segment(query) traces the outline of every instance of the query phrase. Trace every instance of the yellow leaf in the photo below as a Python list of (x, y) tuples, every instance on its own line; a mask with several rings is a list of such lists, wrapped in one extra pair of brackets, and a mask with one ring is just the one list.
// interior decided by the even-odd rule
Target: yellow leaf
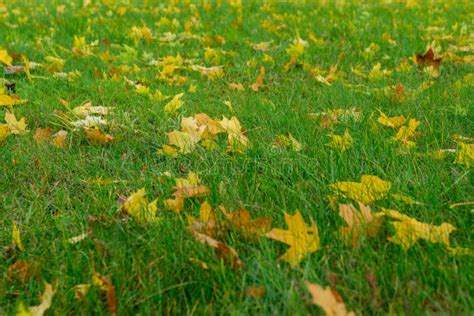
[[(41, 297), (40, 301), (40, 305), (34, 306), (29, 307), (27, 310), (29, 314), (27, 315), (36, 316), (41, 316), (50, 308), (55, 291), (51, 285), (45, 281), (45, 289)], [(20, 312), (24, 313), (24, 310)]]
[(66, 145), (66, 138), (68, 133), (64, 130), (60, 130), (52, 136), (52, 140), (51, 141), (54, 146), (58, 148), (64, 148)]
[(396, 135), (395, 134), (395, 139), (403, 144), (409, 144), (411, 140), (417, 136), (416, 128), (420, 125), (420, 121), (418, 121), (415, 119), (410, 119), (408, 125), (409, 126), (401, 126)]
[(9, 112), (5, 112), (5, 120), (10, 130), (11, 135), (12, 134), (21, 135), (25, 133), (26, 133), (26, 125), (25, 118), (22, 118), (18, 121), (15, 116), (15, 115)]
[(380, 116), (377, 121), (381, 124), (392, 128), (396, 128), (401, 126), (404, 125), (406, 120), (404, 116), (403, 115), (391, 117), (387, 117), (383, 112), (380, 112)]
[(448, 223), (443, 223), (438, 226), (424, 223), (394, 210), (385, 210), (387, 215), (388, 216), (396, 220), (392, 222), (393, 225), (396, 231), (395, 235), (389, 238), (390, 241), (401, 246), (404, 250), (408, 250), (412, 246), (420, 239), (426, 240), (435, 243), (440, 243), (449, 248), (450, 246), (449, 237), (450, 233), (456, 229), (454, 226)]
[(347, 227), (341, 227), (340, 232), (346, 243), (352, 244), (355, 248), (358, 244), (360, 236), (366, 234), (371, 237), (374, 237), (377, 233), (380, 227), (380, 217), (381, 213), (372, 213), (370, 207), (358, 202), (359, 209), (355, 208), (352, 203), (346, 204), (339, 204), (339, 214), (347, 224)]
[(311, 220), (311, 226), (308, 226), (305, 222), (300, 212), (298, 210), (294, 216), (285, 213), (285, 221), (288, 227), (288, 230), (279, 229), (273, 228), (266, 236), (291, 246), (288, 250), (280, 259), (287, 261), (293, 269), (295, 268), (306, 255), (318, 251), (320, 248), (320, 241), (317, 227), (315, 222)]
[(214, 235), (215, 223), (215, 215), (210, 205), (207, 200), (202, 204), (201, 203), (199, 214), (199, 218), (195, 218), (189, 215), (187, 218), (188, 220), (190, 230), (195, 232), (202, 233), (208, 235), (212, 237)]
[(0, 63), (2, 63), (8, 66), (9, 66), (13, 65), (11, 64), (13, 60), (11, 56), (9, 56), (8, 52), (6, 50), (2, 49), (0, 49)]
[(455, 163), (465, 165), (467, 168), (471, 167), (472, 163), (474, 160), (474, 144), (467, 144), (462, 142), (458, 142), (459, 148), (457, 151), (457, 156), (455, 160)]
[(0, 94), (0, 107), (3, 106), (11, 107), (12, 106), (25, 102), (25, 101), (19, 98), (19, 97)]
[(0, 124), (0, 142), (1, 142), (7, 138), (10, 134), (10, 130), (7, 124)]
[(329, 288), (324, 288), (317, 284), (306, 282), (306, 285), (312, 297), (312, 303), (322, 308), (326, 316), (355, 316), (355, 312), (347, 312), (346, 307), (344, 303), (339, 295)]
[(377, 200), (384, 199), (391, 187), (391, 183), (383, 180), (376, 176), (368, 175), (362, 175), (360, 183), (356, 182), (342, 181), (344, 182), (337, 182), (331, 185), (331, 188), (336, 191), (337, 191), (348, 198), (367, 204)]
[(19, 250), (24, 251), (24, 247), (21, 239), (20, 232), (15, 221), (13, 222), (12, 231), (12, 242), (17, 246)]
[(138, 223), (142, 224), (148, 222), (152, 222), (156, 220), (157, 205), (157, 200), (151, 201), (150, 203), (146, 197), (146, 193), (144, 187), (128, 197), (126, 201), (122, 206), (122, 210), (134, 218)]
[(174, 114), (182, 105), (182, 101), (181, 99), (184, 95), (184, 93), (180, 93), (180, 94), (175, 95), (171, 101), (165, 105), (164, 109), (166, 113), (170, 114)]
[(178, 147), (180, 152), (185, 154), (193, 151), (199, 139), (198, 139), (194, 137), (189, 133), (176, 130), (169, 133), (166, 133), (167, 136), (170, 144), (175, 146)]
[(180, 197), (176, 197), (173, 199), (167, 199), (163, 201), (165, 208), (165, 209), (173, 211), (177, 213), (178, 213), (183, 209), (184, 205), (184, 199)]
[(282, 135), (277, 135), (274, 142), (276, 146), (281, 147), (287, 147), (293, 151), (301, 151), (303, 146), (293, 137), (291, 133), (289, 133), (288, 136), (281, 134)]
[(110, 134), (106, 134), (102, 132), (99, 128), (84, 128), (84, 132), (85, 132), (87, 137), (92, 143), (99, 144), (106, 144), (110, 143), (113, 139), (113, 138)]
[(326, 145), (333, 148), (337, 149), (342, 152), (343, 152), (351, 147), (353, 143), (353, 139), (348, 131), (346, 130), (342, 136), (338, 135), (330, 134), (327, 135), (332, 138), (331, 142), (327, 143)]
[(249, 212), (243, 209), (238, 210), (234, 212), (228, 212), (221, 204), (220, 208), (225, 217), (231, 222), (240, 230), (241, 230), (244, 236), (249, 238), (254, 237), (258, 235), (266, 233), (270, 228), (272, 219), (268, 218), (259, 218), (251, 219)]

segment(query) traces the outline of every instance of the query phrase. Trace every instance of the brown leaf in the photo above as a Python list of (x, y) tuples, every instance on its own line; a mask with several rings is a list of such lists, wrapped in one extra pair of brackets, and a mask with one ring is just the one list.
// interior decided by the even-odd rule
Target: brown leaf
[(416, 63), (422, 67), (433, 66), (434, 68), (438, 68), (444, 57), (436, 58), (434, 52), (432, 48), (429, 48), (427, 52), (423, 55), (421, 54), (417, 54), (416, 57)]
[(47, 141), (49, 141), (51, 137), (52, 129), (48, 127), (46, 128), (37, 128), (36, 132), (35, 130), (34, 138), (37, 143), (41, 143)]
[(8, 278), (20, 281), (21, 283), (25, 283), (29, 280), (34, 277), (39, 273), (39, 269), (38, 264), (30, 260), (26, 260), (18, 259), (16, 262), (9, 266), (7, 274)]
[(92, 143), (101, 144), (107, 144), (111, 142), (113, 138), (111, 135), (103, 133), (100, 129), (96, 128), (84, 128), (84, 132), (85, 132), (87, 137)]
[(255, 83), (251, 85), (251, 89), (256, 92), (258, 92), (260, 87), (263, 85), (263, 78), (265, 75), (265, 69), (263, 66), (260, 68), (260, 72)]
[(389, 84), (389, 86), (392, 92), (392, 99), (393, 101), (401, 103), (405, 101), (406, 97), (405, 90), (404, 86), (399, 82), (395, 85)]
[(246, 289), (246, 296), (258, 299), (264, 296), (265, 292), (265, 290), (264, 286), (251, 286)]
[(327, 316), (355, 316), (355, 312), (347, 312), (346, 307), (342, 299), (338, 293), (330, 288), (323, 288), (319, 285), (306, 282), (307, 287), (312, 296), (312, 303), (319, 306), (324, 311)]
[(241, 230), (245, 237), (254, 237), (257, 235), (264, 234), (270, 230), (271, 226), (271, 218), (259, 218), (251, 219), (249, 212), (243, 209), (238, 210), (234, 212), (228, 212), (222, 204), (220, 208), (225, 217), (232, 223), (240, 230)]
[(215, 249), (217, 255), (221, 258), (225, 259), (227, 263), (231, 265), (236, 271), (244, 266), (240, 259), (236, 251), (231, 247), (204, 234), (199, 233), (191, 230), (191, 232), (195, 239), (201, 243), (209, 246)]
[(109, 311), (110, 311), (112, 315), (117, 315), (117, 301), (114, 287), (111, 280), (110, 279), (103, 276), (98, 273), (95, 273), (93, 277), (93, 284), (97, 285), (106, 295)]
[(174, 196), (177, 197), (183, 198), (196, 197), (207, 195), (210, 191), (210, 190), (207, 186), (201, 185), (196, 185), (198, 186), (182, 187), (174, 187), (175, 193), (174, 191)]

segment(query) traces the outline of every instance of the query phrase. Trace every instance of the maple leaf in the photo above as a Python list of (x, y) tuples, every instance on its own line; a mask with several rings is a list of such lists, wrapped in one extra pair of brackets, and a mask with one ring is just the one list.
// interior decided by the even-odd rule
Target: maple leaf
[(37, 128), (33, 137), (37, 143), (41, 143), (44, 142), (49, 141), (51, 137), (52, 129), (48, 127), (49, 128)]
[(353, 182), (347, 181), (337, 182), (329, 186), (334, 190), (340, 193), (348, 198), (367, 204), (377, 200), (384, 199), (391, 187), (391, 183), (383, 180), (376, 176), (370, 175), (363, 175), (361, 178), (361, 182)]
[(269, 218), (259, 218), (251, 219), (249, 212), (243, 209), (238, 210), (234, 212), (228, 212), (222, 204), (220, 208), (225, 217), (232, 223), (240, 230), (242, 231), (245, 237), (253, 237), (256, 235), (264, 234), (270, 229), (272, 220)]
[(288, 136), (283, 134), (279, 135), (276, 136), (274, 142), (275, 146), (280, 147), (287, 147), (293, 151), (297, 151), (295, 152), (301, 151), (303, 147), (301, 143), (300, 143), (293, 137), (291, 133), (289, 133)]
[(240, 259), (236, 251), (231, 247), (220, 241), (214, 239), (204, 234), (191, 230), (192, 235), (197, 241), (201, 243), (209, 246), (213, 248), (216, 252), (218, 256), (224, 259), (236, 270), (244, 266)]
[(341, 137), (340, 135), (328, 134), (328, 136), (332, 138), (331, 142), (327, 143), (326, 145), (333, 148), (337, 149), (341, 152), (343, 152), (352, 147), (353, 141), (353, 139), (350, 134), (346, 129), (344, 133)]
[(183, 198), (196, 197), (202, 196), (207, 194), (210, 192), (209, 188), (203, 185), (199, 185), (201, 181), (197, 173), (189, 172), (187, 178), (176, 178), (176, 185), (174, 188), (175, 191), (174, 194), (175, 197)]
[(347, 204), (339, 204), (339, 215), (343, 218), (347, 225), (347, 227), (341, 227), (340, 232), (346, 243), (351, 243), (354, 247), (358, 245), (360, 235), (367, 233), (371, 237), (375, 236), (380, 227), (380, 215), (383, 213), (372, 213), (370, 207), (358, 202), (359, 210), (351, 203)]
[(100, 144), (106, 144), (110, 143), (113, 139), (113, 138), (110, 134), (106, 134), (100, 130), (101, 129), (95, 127), (93, 128), (88, 128), (84, 127), (83, 129), (87, 137), (91, 143)]
[(151, 202), (150, 203), (146, 197), (146, 193), (144, 187), (128, 197), (124, 204), (121, 206), (121, 210), (131, 216), (140, 224), (148, 222), (152, 222), (156, 220), (157, 205), (157, 199)]
[(423, 56), (421, 53), (417, 54), (415, 59), (417, 64), (423, 67), (431, 66), (437, 68), (438, 68), (441, 63), (443, 59), (443, 57), (435, 58), (435, 54), (431, 46)]
[(320, 248), (320, 242), (318, 230), (316, 223), (311, 219), (311, 226), (308, 226), (305, 222), (300, 212), (298, 210), (293, 216), (285, 213), (285, 221), (288, 227), (288, 230), (278, 229), (274, 228), (265, 235), (269, 238), (274, 239), (290, 246), (286, 253), (281, 256), (280, 259), (287, 261), (293, 269), (295, 268), (306, 255), (318, 251)]
[(2, 63), (10, 67), (13, 60), (11, 56), (9, 56), (8, 52), (5, 50), (4, 49), (0, 49), (0, 63)]
[(22, 118), (18, 121), (13, 113), (7, 112), (5, 114), (5, 120), (7, 124), (11, 134), (21, 135), (27, 132), (25, 118)]
[(216, 224), (215, 221), (215, 215), (210, 205), (207, 200), (202, 204), (201, 203), (199, 214), (199, 218), (195, 218), (189, 215), (187, 217), (189, 225), (189, 229), (196, 232), (205, 234), (210, 236), (214, 236), (214, 232)]
[(401, 213), (395, 210), (385, 210), (386, 215), (396, 220), (392, 222), (392, 224), (396, 231), (395, 235), (389, 238), (390, 241), (401, 246), (404, 250), (408, 250), (412, 246), (420, 239), (423, 239), (433, 243), (439, 243), (447, 247), (450, 247), (449, 237), (450, 233), (456, 229), (454, 226), (448, 223), (443, 223), (438, 226), (424, 223)]
[(419, 121), (415, 119), (410, 119), (408, 123), (408, 126), (401, 126), (400, 128), (394, 137), (395, 140), (400, 142), (403, 145), (408, 148), (414, 147), (416, 145), (413, 141), (414, 138), (419, 134), (416, 130), (416, 128), (420, 125), (420, 121)]
[(389, 84), (389, 86), (392, 92), (392, 100), (396, 102), (402, 103), (404, 102), (406, 98), (405, 87), (399, 82), (394, 86), (391, 84)]
[(55, 147), (60, 148), (64, 148), (66, 145), (66, 139), (68, 132), (64, 130), (61, 130), (59, 131), (53, 135), (52, 134), (52, 138), (51, 142)]
[(181, 99), (184, 95), (184, 93), (180, 93), (180, 94), (175, 95), (171, 101), (165, 105), (164, 110), (166, 113), (171, 114), (175, 114), (178, 109), (181, 108), (182, 104), (183, 103)]
[(406, 118), (402, 115), (398, 116), (388, 117), (382, 112), (380, 112), (380, 115), (378, 119), (377, 120), (379, 123), (385, 126), (393, 128), (397, 128), (405, 124), (406, 120)]
[(19, 97), (0, 94), (0, 107), (2, 106), (11, 107), (17, 104), (20, 104), (25, 102), (26, 101), (19, 98)]
[(322, 308), (326, 316), (355, 316), (355, 312), (347, 312), (346, 307), (340, 296), (336, 292), (329, 288), (324, 288), (317, 284), (306, 282), (306, 285), (312, 297), (312, 303)]

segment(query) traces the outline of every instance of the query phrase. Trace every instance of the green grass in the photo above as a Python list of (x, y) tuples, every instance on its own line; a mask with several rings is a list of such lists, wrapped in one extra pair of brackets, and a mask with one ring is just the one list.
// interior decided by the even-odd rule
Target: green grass
[[(17, 118), (25, 116), (30, 132), (22, 136), (10, 135), (0, 146), (0, 244), (6, 248), (11, 242), (12, 222), (17, 221), (26, 251), (0, 252), (0, 314), (14, 314), (20, 301), (26, 306), (37, 305), (44, 287), (42, 279), (54, 284), (56, 292), (49, 314), (109, 314), (107, 304), (99, 290), (93, 287), (81, 303), (74, 298), (74, 285), (89, 282), (95, 271), (110, 278), (116, 290), (119, 314), (322, 314), (319, 308), (311, 304), (305, 281), (333, 287), (356, 314), (467, 314), (474, 309), (472, 256), (451, 256), (442, 245), (420, 241), (407, 251), (387, 240), (395, 231), (387, 220), (376, 237), (363, 240), (357, 249), (344, 244), (338, 232), (344, 221), (329, 207), (330, 184), (338, 181), (358, 181), (361, 175), (371, 174), (393, 183), (391, 191), (408, 194), (421, 205), (406, 205), (389, 197), (371, 205), (375, 211), (385, 206), (429, 224), (451, 223), (458, 229), (451, 234), (451, 244), (472, 249), (473, 206), (450, 208), (450, 204), (474, 200), (473, 169), (455, 163), (455, 152), (438, 161), (421, 154), (457, 147), (452, 134), (474, 137), (474, 89), (462, 79), (473, 72), (472, 64), (443, 61), (438, 78), (433, 78), (413, 64), (410, 72), (398, 72), (396, 66), (420, 52), (435, 39), (444, 53), (450, 45), (471, 47), (470, 53), (456, 53), (461, 56), (472, 54), (472, 5), (467, 1), (423, 1), (412, 9), (401, 3), (385, 4), (370, 1), (368, 5), (349, 1), (344, 6), (295, 3), (274, 3), (270, 12), (258, 1), (243, 1), (241, 28), (230, 26), (240, 14), (225, 1), (207, 1), (212, 9), (207, 11), (202, 1), (181, 1), (174, 6), (160, 1), (115, 1), (94, 1), (84, 9), (81, 1), (21, 1), (0, 2), (0, 45), (15, 57), (25, 53), (29, 60), (47, 65), (46, 55), (65, 59), (64, 72), (79, 70), (82, 75), (72, 82), (54, 76), (42, 67), (32, 70), (33, 80), (28, 81), (24, 75), (3, 76), (16, 84), (18, 96), (29, 101), (13, 108)], [(295, 270), (278, 258), (288, 247), (265, 237), (250, 241), (233, 229), (220, 238), (236, 250), (245, 266), (235, 272), (208, 247), (198, 243), (187, 230), (186, 214), (196, 216), (203, 198), (189, 199), (180, 215), (160, 210), (158, 224), (140, 225), (123, 217), (116, 202), (120, 194), (128, 196), (144, 186), (150, 199), (158, 198), (161, 210), (163, 200), (171, 196), (173, 181), (159, 181), (165, 171), (176, 177), (185, 177), (189, 171), (197, 172), (211, 191), (207, 198), (216, 211), (221, 204), (233, 210), (244, 206), (253, 216), (272, 218), (272, 227), (286, 228), (283, 214), (300, 210), (305, 220), (314, 219), (319, 228), (322, 249), (306, 257)], [(155, 153), (167, 142), (166, 133), (178, 127), (182, 118), (203, 112), (212, 117), (237, 116), (252, 145), (243, 155), (225, 153), (225, 139), (218, 140), (219, 148), (210, 152), (199, 146), (193, 153), (171, 158)], [(63, 128), (57, 114), (67, 111), (58, 99), (68, 100), (72, 108), (90, 99), (94, 105), (114, 106), (107, 131), (117, 140), (105, 146), (91, 144), (81, 132), (70, 129), (65, 150), (34, 142), (33, 134), (38, 127)], [(147, 62), (178, 53), (199, 65), (214, 66), (204, 60), (205, 43), (197, 38), (183, 40), (174, 45), (159, 41), (165, 32), (181, 33), (192, 16), (199, 16), (199, 26), (191, 31), (197, 37), (221, 35), (226, 42), (212, 47), (226, 52), (218, 65), (224, 65), (224, 76), (213, 81), (193, 71), (180, 71), (189, 81), (181, 87), (157, 80), (160, 70)], [(390, 140), (396, 132), (377, 123), (380, 110), (391, 116), (402, 114), (421, 121), (415, 149), (401, 155), (400, 145)], [(325, 70), (338, 63), (337, 76), (330, 87), (317, 82), (304, 65), (282, 70), (289, 58), (285, 50), (298, 35), (310, 44), (298, 61)], [(170, 96), (186, 91), (177, 117), (164, 113), (165, 101), (158, 102), (127, 87), (123, 77), (144, 81), (153, 93), (157, 89)], [(353, 107), (361, 110), (361, 120), (342, 122), (326, 130), (308, 114), (331, 109)], [(409, 92), (432, 80), (433, 86), (399, 104), (378, 91), (401, 81)], [(18, 258), (35, 262), (39, 271), (24, 284), (8, 276), (8, 269)], [(353, 147), (342, 153), (327, 146), (329, 133), (341, 135), (347, 128), (354, 140)], [(299, 153), (271, 146), (276, 135), (290, 133), (305, 146)], [(393, 75), (372, 81), (356, 76), (350, 69), (359, 67), (367, 74), (378, 61)], [(87, 43), (98, 41), (90, 56), (78, 57), (71, 52), (74, 36), (85, 36)], [(251, 43), (272, 41), (274, 64), (262, 62), (263, 53), (252, 50)], [(155, 38), (149, 42), (139, 39), (137, 47), (129, 35), (133, 26), (148, 26)], [(121, 65), (139, 66), (138, 73), (122, 73), (117, 80), (110, 80), (110, 70)], [(266, 66), (265, 87), (256, 93), (248, 87), (255, 82), (261, 65)], [(245, 294), (250, 286), (264, 286), (265, 295), (257, 300)], [(71, 245), (66, 240), (92, 228), (93, 236)], [(369, 59), (364, 58), (362, 52), (373, 42), (381, 48)], [(98, 177), (119, 181), (101, 187), (86, 181)], [(109, 63), (101, 61), (98, 55), (108, 50), (117, 59)], [(276, 33), (266, 30), (261, 24), (267, 20), (281, 27)], [(176, 27), (156, 25), (164, 17), (180, 22)], [(137, 56), (117, 57), (124, 52), (123, 44), (134, 48)], [(243, 83), (245, 92), (229, 90), (228, 82)], [(319, 47), (310, 41), (308, 31), (325, 42)], [(387, 31), (398, 45), (392, 46), (382, 38)], [(108, 74), (108, 80), (95, 77), (95, 68)], [(372, 272), (377, 286), (371, 286), (366, 277)], [(128, 8), (123, 17), (117, 14), (118, 6)], [(55, 7), (64, 3), (64, 13), (58, 13)], [(197, 86), (196, 93), (187, 92), (191, 84)], [(223, 103), (231, 100), (234, 113)], [(246, 64), (254, 57), (256, 68)], [(207, 263), (205, 270), (194, 259)]]

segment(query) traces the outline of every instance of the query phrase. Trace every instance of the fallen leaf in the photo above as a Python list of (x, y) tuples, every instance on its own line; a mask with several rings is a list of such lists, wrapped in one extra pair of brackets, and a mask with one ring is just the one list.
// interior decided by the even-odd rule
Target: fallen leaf
[(424, 55), (420, 54), (416, 54), (416, 63), (421, 66), (424, 67), (431, 66), (437, 68), (438, 68), (443, 59), (443, 57), (435, 58), (435, 54), (432, 48), (430, 47)]
[(405, 124), (406, 120), (404, 116), (403, 115), (391, 117), (387, 117), (383, 112), (380, 112), (380, 115), (378, 119), (377, 120), (379, 123), (385, 126), (393, 128), (397, 128)]
[(195, 218), (189, 215), (187, 217), (189, 225), (188, 228), (192, 231), (204, 234), (210, 236), (214, 236), (214, 232), (216, 225), (215, 219), (215, 215), (210, 205), (207, 200), (201, 204), (198, 218)]
[(144, 187), (128, 197), (125, 203), (121, 206), (121, 210), (126, 213), (133, 217), (139, 224), (156, 221), (157, 203), (157, 199), (151, 202), (150, 203), (146, 197), (146, 193)]
[(83, 129), (86, 134), (87, 138), (93, 143), (98, 144), (106, 144), (110, 143), (113, 139), (113, 138), (110, 134), (106, 134), (96, 127), (92, 128), (87, 128), (83, 127), (85, 128)]
[(10, 130), (7, 124), (0, 124), (0, 142), (6, 139), (10, 134)]
[(458, 145), (459, 147), (457, 151), (457, 157), (456, 155), (455, 163), (463, 165), (468, 168), (470, 168), (474, 160), (474, 144), (469, 144), (459, 141), (458, 140)]
[(353, 141), (353, 139), (350, 134), (346, 129), (344, 133), (341, 137), (340, 135), (328, 134), (328, 135), (332, 140), (328, 143), (326, 145), (333, 148), (338, 150), (341, 152), (343, 152), (352, 147)]
[(62, 148), (66, 147), (66, 138), (68, 134), (68, 132), (64, 130), (60, 130), (52, 136), (52, 140), (51, 141), (54, 146), (58, 148)]
[(306, 285), (312, 297), (312, 303), (319, 306), (325, 313), (326, 316), (355, 316), (355, 312), (348, 312), (344, 303), (341, 298), (336, 292), (329, 288), (324, 288), (317, 284), (306, 282)]
[(258, 299), (263, 297), (265, 293), (265, 287), (263, 286), (251, 286), (246, 289), (246, 296), (249, 297), (253, 298)]
[(49, 141), (51, 137), (52, 129), (48, 127), (49, 128), (37, 128), (36, 132), (35, 130), (34, 138), (37, 143), (41, 143), (44, 142)]
[(298, 210), (294, 216), (285, 213), (285, 221), (288, 227), (288, 230), (278, 229), (275, 228), (265, 235), (269, 238), (274, 239), (290, 246), (290, 247), (284, 255), (279, 258), (286, 261), (287, 261), (293, 269), (295, 268), (306, 255), (318, 251), (320, 248), (320, 242), (318, 230), (315, 222), (311, 219), (311, 226), (307, 226), (301, 214)]
[(45, 289), (41, 297), (40, 301), (40, 305), (36, 306), (33, 306), (28, 308), (28, 312), (33, 316), (42, 316), (50, 307), (52, 303), (52, 299), (55, 293), (55, 291), (51, 285), (45, 281)]
[(112, 315), (117, 315), (117, 301), (114, 287), (111, 280), (110, 279), (105, 277), (98, 273), (94, 273), (93, 277), (92, 278), (92, 284), (99, 287), (101, 291), (105, 293), (106, 295), (108, 307)]
[(269, 218), (259, 218), (251, 219), (249, 212), (243, 209), (238, 210), (234, 212), (228, 212), (222, 204), (220, 208), (226, 219), (232, 223), (247, 237), (253, 237), (257, 235), (265, 234), (270, 229), (272, 220)]
[(385, 198), (391, 187), (391, 183), (383, 180), (376, 176), (368, 175), (363, 175), (361, 178), (361, 182), (350, 182), (348, 181), (338, 182), (331, 184), (331, 188), (346, 197), (358, 201), (360, 201), (364, 204), (368, 204), (374, 201), (379, 200)]
[(15, 116), (15, 115), (9, 112), (5, 112), (5, 120), (7, 124), (11, 134), (20, 135), (21, 135), (27, 132), (25, 118), (22, 118), (18, 121)]
[(28, 260), (18, 259), (13, 264), (8, 267), (7, 275), (10, 279), (14, 279), (19, 281), (24, 284), (29, 280), (38, 274), (39, 270), (38, 264), (32, 261)]
[(0, 63), (2, 63), (10, 67), (13, 60), (12, 58), (5, 49), (0, 49)]
[(12, 227), (12, 242), (17, 246), (20, 251), (24, 251), (24, 247), (21, 238), (20, 231), (15, 221), (14, 220)]
[(371, 237), (375, 236), (379, 230), (381, 222), (380, 219), (380, 213), (373, 213), (370, 208), (370, 207), (358, 202), (359, 210), (352, 203), (344, 204), (339, 204), (339, 215), (343, 218), (347, 225), (347, 227), (341, 227), (339, 231), (347, 244), (352, 244), (355, 248), (358, 244), (360, 236), (366, 234)]
[(259, 90), (263, 85), (263, 78), (265, 75), (265, 68), (262, 66), (260, 69), (260, 71), (255, 83), (250, 86), (253, 91), (258, 92)]
[(236, 270), (244, 266), (240, 259), (236, 251), (231, 247), (204, 234), (199, 233), (191, 230), (191, 232), (194, 238), (201, 243), (209, 246), (214, 249), (219, 257), (226, 259), (229, 264)]
[(171, 114), (175, 114), (178, 109), (181, 108), (182, 104), (183, 103), (181, 99), (184, 95), (184, 93), (180, 93), (180, 94), (175, 95), (171, 101), (165, 105), (164, 110), (166, 113)]
[(439, 243), (447, 247), (450, 247), (449, 237), (450, 233), (456, 229), (454, 226), (448, 223), (443, 223), (438, 226), (424, 223), (401, 213), (395, 210), (385, 210), (386, 215), (396, 220), (392, 222), (392, 224), (396, 231), (395, 235), (389, 238), (390, 241), (401, 246), (404, 250), (408, 250), (412, 246), (420, 239), (426, 240), (433, 243)]

